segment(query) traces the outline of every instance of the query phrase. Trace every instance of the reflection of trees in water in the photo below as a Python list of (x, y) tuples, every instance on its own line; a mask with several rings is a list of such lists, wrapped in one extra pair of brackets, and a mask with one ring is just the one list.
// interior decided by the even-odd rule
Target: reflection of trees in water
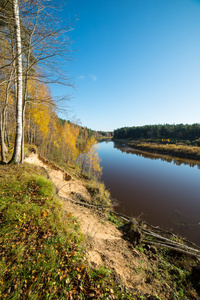
[(144, 152), (141, 150), (136, 150), (129, 147), (124, 144), (119, 144), (115, 142), (114, 143), (114, 148), (115, 148), (119, 150), (123, 153), (131, 154), (135, 154), (137, 156), (142, 157), (153, 160), (159, 160), (170, 163), (173, 163), (178, 166), (182, 165), (190, 165), (188, 166), (193, 167), (197, 166), (197, 167), (200, 171), (200, 164), (198, 163), (187, 160), (186, 160), (164, 156), (166, 157), (162, 156), (162, 157), (157, 154), (156, 155), (151, 153)]
[(112, 140), (111, 138), (108, 138), (104, 139), (98, 140), (98, 144), (105, 142), (108, 143)]

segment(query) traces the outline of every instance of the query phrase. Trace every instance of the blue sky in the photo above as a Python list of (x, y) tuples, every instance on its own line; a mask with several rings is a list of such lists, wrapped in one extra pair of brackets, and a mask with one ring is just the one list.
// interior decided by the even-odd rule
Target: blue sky
[[(76, 119), (80, 119), (83, 126), (97, 130), (109, 131), (126, 126), (139, 126), (148, 124), (199, 123), (200, 119), (200, 1), (194, 0), (69, 0), (61, 14), (62, 18), (74, 20), (78, 17), (78, 21), (74, 24), (74, 30), (69, 33), (73, 42), (73, 49), (77, 50), (72, 54), (73, 59), (71, 63), (64, 65), (75, 87), (71, 90), (67, 87), (56, 86), (52, 87), (52, 96), (61, 96), (68, 93), (72, 93), (72, 100), (66, 104), (70, 112), (68, 116), (70, 118), (75, 115)], [(60, 117), (67, 118), (61, 114)]]

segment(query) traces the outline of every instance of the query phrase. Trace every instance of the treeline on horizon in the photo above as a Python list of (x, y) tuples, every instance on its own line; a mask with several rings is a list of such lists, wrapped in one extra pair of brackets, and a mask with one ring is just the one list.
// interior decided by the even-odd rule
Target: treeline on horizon
[(182, 141), (180, 140), (189, 141), (194, 141), (198, 144), (200, 144), (200, 124), (196, 123), (191, 125), (185, 124), (177, 124), (169, 125), (171, 124), (157, 125), (134, 126), (132, 127), (125, 127), (114, 130), (114, 138), (121, 139), (135, 139), (133, 140), (140, 139), (168, 139), (172, 141)]

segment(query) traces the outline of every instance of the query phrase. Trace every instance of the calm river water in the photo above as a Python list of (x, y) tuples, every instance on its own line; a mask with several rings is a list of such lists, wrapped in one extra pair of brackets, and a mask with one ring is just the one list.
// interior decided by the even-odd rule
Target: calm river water
[(98, 152), (101, 159), (101, 164), (103, 168), (103, 174), (102, 178), (108, 190), (110, 190), (112, 198), (116, 199), (119, 205), (115, 210), (130, 216), (137, 217), (143, 213), (142, 218), (153, 225), (158, 225), (166, 229), (173, 229), (173, 232), (182, 236), (186, 237), (200, 246), (200, 166), (195, 161), (191, 161), (169, 157), (163, 157), (134, 150), (124, 145), (124, 146), (111, 142), (103, 142), (98, 144), (99, 148)]

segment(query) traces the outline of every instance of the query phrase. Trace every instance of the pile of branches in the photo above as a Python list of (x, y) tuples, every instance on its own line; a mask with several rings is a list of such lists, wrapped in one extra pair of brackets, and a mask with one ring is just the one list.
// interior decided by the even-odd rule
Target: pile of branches
[(126, 222), (123, 227), (126, 231), (126, 236), (128, 236), (130, 241), (138, 245), (142, 243), (144, 244), (153, 245), (170, 249), (181, 253), (200, 258), (200, 247), (194, 243), (185, 239), (186, 238), (181, 238), (174, 234), (173, 232), (164, 230), (157, 226), (153, 226), (144, 221), (140, 221), (134, 218), (129, 217), (115, 212), (111, 212), (117, 215)]

